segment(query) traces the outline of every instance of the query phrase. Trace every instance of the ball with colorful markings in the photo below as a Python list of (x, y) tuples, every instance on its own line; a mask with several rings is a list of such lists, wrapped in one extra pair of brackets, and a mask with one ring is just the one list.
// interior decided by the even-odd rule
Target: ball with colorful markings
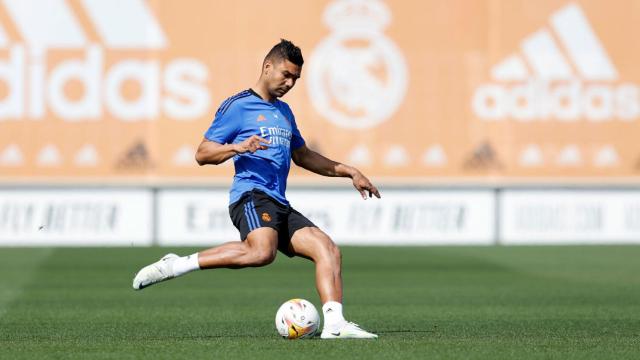
[(308, 301), (303, 299), (291, 299), (280, 306), (276, 314), (275, 321), (277, 332), (283, 337), (289, 339), (295, 339), (310, 338), (314, 336), (319, 329), (320, 321), (319, 315), (314, 305)]

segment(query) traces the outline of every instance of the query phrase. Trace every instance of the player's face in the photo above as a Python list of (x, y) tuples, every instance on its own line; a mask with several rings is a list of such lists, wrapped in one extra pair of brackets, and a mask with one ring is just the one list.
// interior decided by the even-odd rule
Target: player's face
[(268, 79), (268, 88), (271, 95), (275, 97), (281, 97), (287, 93), (295, 84), (301, 73), (301, 67), (287, 60), (283, 60), (272, 64), (272, 69), (270, 69)]

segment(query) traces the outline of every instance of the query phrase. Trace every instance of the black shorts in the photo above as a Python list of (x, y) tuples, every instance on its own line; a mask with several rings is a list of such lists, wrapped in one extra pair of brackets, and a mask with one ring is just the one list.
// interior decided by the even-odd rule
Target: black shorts
[(289, 247), (291, 238), (296, 231), (305, 227), (315, 227), (315, 225), (303, 215), (290, 206), (284, 205), (269, 196), (260, 190), (255, 189), (243, 194), (241, 199), (229, 206), (229, 211), (231, 219), (235, 227), (239, 230), (242, 241), (246, 240), (248, 234), (255, 229), (262, 227), (270, 227), (274, 229), (278, 232), (278, 250), (290, 257), (294, 256)]

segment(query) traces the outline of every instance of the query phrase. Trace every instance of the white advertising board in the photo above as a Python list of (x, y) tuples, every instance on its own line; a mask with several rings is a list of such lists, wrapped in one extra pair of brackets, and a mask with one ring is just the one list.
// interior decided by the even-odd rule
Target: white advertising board
[(326, 192), (310, 191), (293, 191), (288, 195), (292, 204), (339, 243), (345, 244), (418, 245), (474, 244), (479, 245), (491, 244), (494, 240), (495, 197), (492, 191), (488, 191), (392, 190), (383, 192), (382, 199), (371, 199), (363, 200), (355, 190), (335, 190)]
[(38, 189), (0, 190), (0, 246), (146, 246), (152, 243), (153, 232), (152, 209), (153, 203), (151, 190), (69, 189), (42, 190)]
[(230, 219), (228, 208), (229, 195), (227, 190), (212, 189), (210, 190), (160, 190), (157, 196), (158, 216), (158, 240), (160, 245), (212, 245), (239, 239), (239, 234)]
[[(490, 189), (484, 190), (384, 189), (382, 199), (362, 200), (355, 190), (345, 188), (298, 189), (288, 191), (291, 204), (326, 232), (339, 244), (376, 245), (488, 245), (497, 242), (507, 245), (530, 244), (595, 244), (640, 243), (640, 190), (543, 189), (536, 190), (506, 189), (497, 193)], [(150, 189), (0, 189), (0, 246), (147, 246), (155, 243), (168, 246), (192, 245), (205, 247), (239, 239), (239, 235), (229, 218), (227, 189), (159, 189), (155, 192)]]
[(640, 191), (548, 190), (505, 190), (500, 195), (499, 199), (501, 211), (501, 243), (506, 244), (575, 244), (640, 243)]
[[(459, 244), (492, 244), (495, 239), (495, 196), (491, 190), (477, 191), (391, 190), (383, 193), (383, 198), (363, 200), (355, 190), (338, 189), (310, 190), (291, 189), (287, 194), (291, 204), (327, 233), (339, 244), (386, 245)], [(161, 190), (158, 195), (159, 227), (159, 244), (164, 245), (209, 245), (238, 239), (238, 233), (228, 217), (228, 194), (226, 190)]]

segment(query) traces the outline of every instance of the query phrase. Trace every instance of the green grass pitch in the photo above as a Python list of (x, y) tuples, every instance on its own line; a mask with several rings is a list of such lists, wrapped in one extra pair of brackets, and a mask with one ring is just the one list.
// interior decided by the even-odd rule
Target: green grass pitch
[(258, 269), (202, 271), (136, 292), (130, 288), (134, 271), (171, 250), (186, 255), (196, 249), (130, 248), (0, 249), (0, 359), (324, 359), (640, 359), (640, 246), (568, 246), (564, 247), (343, 247), (346, 317), (379, 334), (379, 340), (324, 341), (319, 339), (291, 341), (278, 338), (273, 322), (277, 307), (288, 298), (303, 297), (320, 306), (314, 287), (313, 266), (309, 261), (279, 256), (274, 264)]

